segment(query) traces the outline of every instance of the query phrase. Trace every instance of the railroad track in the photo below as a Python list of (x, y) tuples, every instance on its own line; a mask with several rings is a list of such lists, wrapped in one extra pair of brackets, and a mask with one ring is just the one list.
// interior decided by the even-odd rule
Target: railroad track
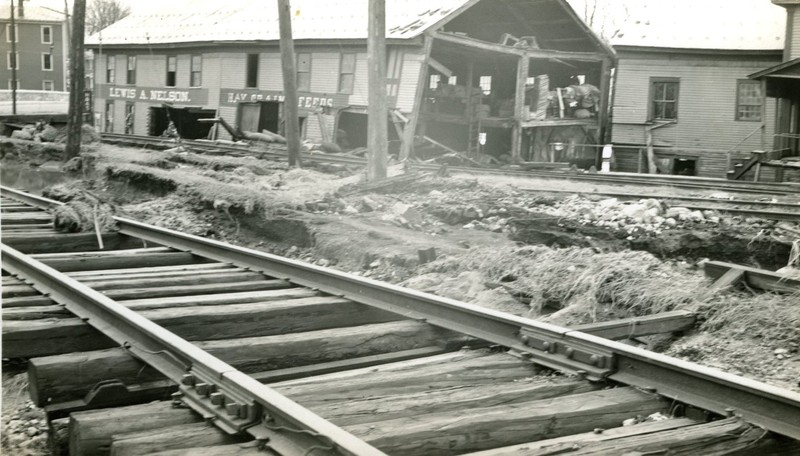
[[(687, 328), (693, 316), (680, 313), (652, 320), (613, 322), (571, 329), (554, 326), (260, 252), (119, 218), (119, 233), (132, 248), (48, 253), (22, 242), (40, 253), (26, 254), (6, 244), (6, 217), (20, 213), (11, 229), (43, 218), (57, 203), (2, 187), (3, 245), (3, 357), (28, 359), (31, 398), (48, 412), (54, 432), (66, 424), (70, 454), (277, 454), (281, 455), (622, 454), (704, 454), (742, 451), (784, 454), (800, 451), (800, 395), (610, 340)], [(661, 416), (670, 418), (621, 427), (638, 416)], [(42, 229), (39, 239), (67, 236)], [(551, 375), (549, 369), (569, 375)]]
[[(556, 170), (519, 170), (448, 166), (450, 172), (478, 175), (498, 175), (551, 180), (562, 180), (611, 185), (642, 185), (697, 190), (712, 190), (765, 196), (800, 195), (800, 184), (739, 181), (723, 179), (681, 176), (635, 174), (631, 173), (595, 174)], [(259, 149), (241, 145), (218, 143), (202, 140), (182, 140), (183, 144), (200, 153), (216, 155), (251, 156), (275, 160), (285, 160), (287, 156), (285, 148), (280, 145)], [(157, 137), (102, 133), (102, 139), (107, 143), (164, 150), (178, 146), (175, 141)], [(342, 155), (318, 153), (304, 155), (303, 160), (336, 164), (348, 166), (366, 166), (365, 158)], [(442, 165), (426, 163), (410, 163), (411, 168), (420, 170), (431, 171), (439, 170)]]

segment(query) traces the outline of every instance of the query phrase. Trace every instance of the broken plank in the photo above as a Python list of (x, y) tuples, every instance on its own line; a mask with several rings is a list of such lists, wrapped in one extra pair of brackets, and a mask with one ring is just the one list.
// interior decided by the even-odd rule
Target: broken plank
[(613, 340), (627, 339), (651, 335), (684, 331), (690, 329), (694, 326), (696, 317), (693, 312), (678, 310), (646, 316), (622, 319), (612, 321), (572, 326), (569, 328), (578, 331)]
[[(313, 364), (362, 356), (399, 351), (445, 343), (455, 338), (448, 332), (419, 322), (402, 321), (271, 336), (195, 342), (197, 346), (246, 373)], [(97, 383), (110, 378), (117, 379), (128, 386), (162, 379), (161, 374), (132, 357), (121, 348), (86, 352), (80, 352), (30, 359), (28, 372), (31, 399), (40, 406), (49, 402), (60, 402), (82, 398)]]
[(745, 272), (741, 269), (737, 268), (731, 268), (716, 280), (709, 288), (709, 293), (714, 294), (726, 290), (735, 286), (744, 280), (745, 276)]
[(706, 275), (713, 279), (718, 279), (723, 276), (731, 269), (737, 269), (744, 272), (744, 281), (748, 286), (769, 291), (784, 293), (793, 293), (800, 292), (800, 279), (791, 278), (772, 271), (735, 264), (717, 261), (708, 261), (702, 264)]

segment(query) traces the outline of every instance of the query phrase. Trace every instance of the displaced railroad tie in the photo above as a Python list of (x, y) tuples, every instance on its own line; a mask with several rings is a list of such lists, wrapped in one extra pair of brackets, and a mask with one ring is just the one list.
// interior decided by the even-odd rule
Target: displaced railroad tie
[[(57, 454), (261, 455), (279, 453), (357, 455), (375, 454), (410, 455), (614, 454), (664, 452), (681, 455), (724, 453), (744, 450), (790, 454), (800, 450), (800, 395), (609, 341), (686, 330), (694, 324), (694, 314), (680, 311), (571, 328), (557, 327), (271, 255), (118, 218), (130, 248), (42, 250), (30, 257), (3, 245), (3, 312), (3, 357), (26, 358), (32, 399), (50, 414), (51, 444)], [(669, 415), (672, 411), (688, 409), (701, 403), (710, 421)], [(654, 391), (656, 377), (669, 379)], [(555, 365), (565, 376), (544, 368)]]
[(711, 292), (717, 292), (729, 287), (733, 286), (740, 282), (744, 282), (750, 287), (766, 291), (790, 294), (800, 292), (800, 279), (787, 276), (782, 274), (767, 270), (729, 263), (717, 261), (707, 261), (703, 263), (705, 274), (711, 278), (716, 280), (711, 288)]

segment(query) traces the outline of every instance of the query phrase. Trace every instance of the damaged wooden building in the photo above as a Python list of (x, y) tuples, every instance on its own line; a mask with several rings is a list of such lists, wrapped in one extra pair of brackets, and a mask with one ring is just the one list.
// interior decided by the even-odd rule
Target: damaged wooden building
[[(411, 0), (387, 3), (387, 85), (390, 152), (403, 156), (412, 151), (425, 155), (425, 148), (451, 149), (476, 157), (504, 162), (547, 161), (569, 162), (585, 167), (596, 164), (598, 148), (586, 145), (605, 143), (613, 51), (585, 25), (565, 0)], [(87, 39), (95, 57), (95, 120), (103, 132), (156, 136), (163, 135), (172, 121), (182, 138), (231, 138), (225, 131), (202, 119), (220, 117), (243, 131), (283, 133), (283, 96), (277, 8), (274, 2), (260, 3), (235, 0), (212, 5), (166, 5), (156, 12), (131, 15)], [(301, 131), (305, 140), (335, 142), (345, 150), (367, 146), (367, 0), (292, 1)]]

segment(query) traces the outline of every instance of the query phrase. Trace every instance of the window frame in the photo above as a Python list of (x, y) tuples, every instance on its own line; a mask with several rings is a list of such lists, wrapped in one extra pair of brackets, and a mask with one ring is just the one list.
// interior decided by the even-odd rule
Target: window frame
[[(296, 77), (297, 91), (302, 92), (311, 92), (311, 82), (312, 60), (312, 53), (308, 52), (297, 53), (297, 62)], [(300, 62), (301, 60), (300, 56), (308, 55), (308, 62), (307, 69), (301, 70)], [(301, 74), (307, 75), (306, 81), (301, 81)]]
[[(651, 77), (649, 81), (648, 114), (648, 121), (668, 121), (677, 122), (679, 118), (680, 82), (680, 78), (674, 77)], [(655, 100), (656, 92), (656, 84), (675, 84), (675, 100)], [(655, 104), (658, 103), (674, 103), (674, 118), (656, 117), (656, 111)]]
[[(355, 71), (357, 63), (357, 52), (344, 52), (340, 54), (339, 78), (338, 85), (338, 93), (345, 94), (353, 94), (355, 85)], [(352, 71), (345, 71), (345, 56), (352, 57)], [(345, 81), (345, 76), (350, 75), (349, 83)]]
[[(8, 79), (7, 82), (8, 91), (9, 90), (13, 90), (12, 85), (12, 79)], [(16, 79), (16, 89), (19, 90), (19, 79)]]
[[(178, 59), (176, 55), (167, 55), (166, 58), (166, 72), (165, 87), (177, 87), (177, 69)], [(170, 61), (174, 59), (174, 69), (170, 72)], [(172, 84), (170, 84), (170, 73), (172, 73)]]
[[(41, 25), (40, 28), (40, 32), (41, 44), (53, 44), (53, 27), (50, 25)], [(45, 41), (45, 37), (44, 34), (45, 30), (49, 30), (49, 41)]]
[(258, 88), (260, 64), (260, 53), (246, 53), (245, 80), (245, 88)]
[[(763, 122), (763, 112), (765, 100), (762, 92), (763, 86), (761, 82), (747, 79), (737, 79), (734, 118), (735, 121), (750, 122)], [(757, 105), (749, 104), (743, 104), (740, 99), (742, 86), (746, 85), (748, 85), (756, 87), (760, 95), (760, 101)], [(757, 118), (743, 118), (740, 112), (740, 106), (758, 106), (758, 114)]]
[[(202, 87), (202, 65), (203, 61), (202, 54), (194, 54), (190, 56), (190, 87)], [(199, 69), (195, 70), (195, 59), (197, 58)], [(196, 81), (195, 76), (198, 76)]]
[(108, 84), (116, 84), (116, 55), (106, 55), (106, 66), (105, 70), (106, 74), (105, 81)]
[[(45, 91), (55, 91), (55, 81), (51, 80), (43, 80), (42, 83), (42, 90)], [(50, 84), (52, 88), (51, 89), (47, 89), (45, 85), (49, 83)]]
[(126, 85), (136, 85), (137, 67), (137, 55), (126, 55)]
[[(7, 69), (9, 70), (16, 69), (14, 70), (19, 70), (19, 51), (13, 52), (8, 50), (6, 54), (7, 58)], [(12, 53), (14, 56), (14, 60), (15, 68), (12, 68)]]
[[(42, 71), (54, 71), (53, 61), (53, 57), (51, 53), (49, 52), (45, 52), (40, 54), (42, 55), (41, 62), (41, 67)], [(49, 68), (46, 68), (45, 61), (49, 60)]]
[[(7, 43), (11, 43), (11, 24), (7, 23), (5, 28), (6, 40)], [(19, 33), (19, 24), (14, 24), (15, 33), (14, 36), (14, 42), (16, 43), (20, 43), (19, 38), (20, 40)]]

